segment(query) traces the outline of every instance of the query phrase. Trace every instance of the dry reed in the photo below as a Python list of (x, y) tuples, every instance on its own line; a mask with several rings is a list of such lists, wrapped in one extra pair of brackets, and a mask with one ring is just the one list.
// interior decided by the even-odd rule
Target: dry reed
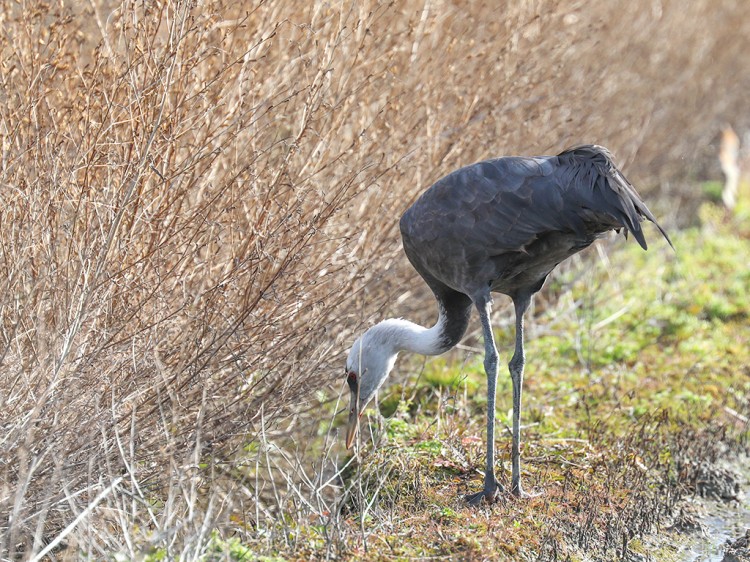
[[(0, 551), (8, 559), (32, 557), (50, 543), (98, 557), (120, 550), (133, 557), (149, 541), (188, 558), (200, 556), (215, 525), (257, 529), (263, 518), (321, 488), (326, 468), (277, 481), (267, 475), (300, 464), (291, 453), (267, 454), (299, 418), (289, 416), (313, 408), (311, 398), (339, 373), (340, 353), (353, 333), (384, 305), (406, 269), (398, 247), (396, 218), (420, 190), (455, 166), (502, 153), (547, 153), (581, 141), (607, 144), (636, 177), (673, 171), (712, 139), (718, 123), (748, 114), (748, 24), (741, 1), (575, 3), (548, 1), (498, 6), (493, 2), (257, 2), (247, 8), (223, 0), (151, 2), (92, 0), (86, 4), (0, 1), (0, 136), (0, 321), (2, 328), (0, 384)], [(429, 321), (431, 303), (417, 319)]]

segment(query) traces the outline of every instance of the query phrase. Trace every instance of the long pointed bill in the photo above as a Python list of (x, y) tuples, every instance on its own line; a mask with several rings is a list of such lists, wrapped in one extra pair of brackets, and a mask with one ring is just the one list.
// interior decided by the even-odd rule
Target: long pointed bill
[(358, 388), (354, 388), (351, 393), (350, 411), (348, 420), (346, 438), (346, 448), (351, 449), (354, 443), (357, 433), (359, 425), (359, 411)]

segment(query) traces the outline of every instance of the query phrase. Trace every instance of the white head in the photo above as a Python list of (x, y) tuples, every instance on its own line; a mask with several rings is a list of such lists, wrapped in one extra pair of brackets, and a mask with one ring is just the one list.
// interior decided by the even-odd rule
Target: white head
[(360, 417), (366, 406), (386, 379), (393, 367), (398, 353), (392, 335), (392, 331), (386, 321), (371, 328), (355, 341), (349, 353), (346, 363), (346, 372), (347, 380), (350, 390), (350, 408), (346, 439), (346, 448), (351, 448), (357, 433)]

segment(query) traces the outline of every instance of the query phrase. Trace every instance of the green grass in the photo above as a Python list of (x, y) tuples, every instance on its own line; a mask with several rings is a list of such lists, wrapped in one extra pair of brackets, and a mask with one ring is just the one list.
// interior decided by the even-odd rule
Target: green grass
[[(565, 290), (554, 308), (538, 310), (530, 323), (523, 415), (523, 470), (527, 487), (544, 492), (539, 498), (520, 501), (508, 497), (495, 506), (473, 509), (464, 506), (461, 495), (480, 488), (484, 454), (484, 379), (481, 354), (468, 358), (462, 350), (423, 364), (418, 358), (401, 360), (398, 370), (415, 369), (412, 379), (382, 391), (381, 412), (388, 417), (380, 430), (378, 447), (365, 447), (356, 476), (365, 496), (351, 502), (350, 525), (362, 504), (374, 501), (365, 530), (368, 539), (344, 543), (338, 554), (345, 558), (363, 555), (366, 543), (368, 559), (407, 559), (419, 556), (512, 559), (585, 559), (585, 555), (612, 556), (630, 539), (649, 532), (693, 486), (689, 460), (715, 460), (728, 443), (732, 451), (748, 447), (748, 427), (733, 412), (748, 416), (750, 389), (750, 301), (750, 243), (720, 209), (708, 204), (701, 212), (703, 225), (673, 234), (676, 254), (651, 233), (652, 249), (645, 253), (632, 242), (610, 252), (608, 265), (589, 255), (590, 272), (574, 281), (560, 276), (553, 282)], [(497, 389), (499, 479), (508, 484), (510, 442), (506, 430), (511, 410), (510, 383), (503, 372)], [(498, 339), (509, 358), (512, 333), (498, 333)], [(386, 473), (385, 484), (373, 485)]]
[[(609, 248), (607, 261), (588, 255), (585, 274), (575, 267), (558, 274), (547, 289), (557, 295), (538, 304), (528, 322), (526, 382), (524, 390), (522, 464), (525, 487), (543, 494), (521, 501), (506, 495), (495, 505), (470, 509), (461, 498), (481, 488), (485, 454), (485, 385), (481, 354), (460, 350), (432, 359), (404, 356), (397, 366), (399, 380), (381, 389), (379, 411), (371, 404), (363, 420), (363, 446), (358, 459), (341, 472), (344, 486), (325, 509), (296, 508), (279, 518), (277, 527), (243, 534), (242, 539), (214, 537), (208, 558), (239, 560), (265, 552), (273, 560), (343, 559), (404, 560), (433, 557), (472, 560), (608, 560), (653, 547), (648, 537), (686, 495), (696, 493), (696, 462), (716, 462), (720, 457), (749, 449), (750, 429), (742, 419), (750, 414), (750, 329), (748, 325), (750, 282), (750, 235), (712, 203), (701, 209), (702, 225), (673, 234), (675, 253), (648, 227), (653, 248), (645, 253), (632, 241)], [(498, 478), (509, 485), (511, 387), (504, 368), (498, 381), (496, 450)], [(497, 330), (497, 341), (504, 359), (512, 354), (513, 330)], [(330, 439), (328, 415), (317, 436)], [(677, 543), (664, 545), (663, 552), (677, 553)], [(312, 444), (309, 449), (323, 451), (324, 447)]]

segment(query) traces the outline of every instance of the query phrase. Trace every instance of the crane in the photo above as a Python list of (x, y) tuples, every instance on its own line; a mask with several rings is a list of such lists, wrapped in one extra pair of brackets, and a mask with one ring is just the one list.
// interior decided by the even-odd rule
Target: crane
[(672, 243), (636, 191), (615, 164), (608, 149), (595, 145), (580, 145), (553, 156), (529, 157), (503, 157), (479, 162), (456, 170), (429, 187), (404, 214), (399, 223), (406, 257), (433, 292), (438, 304), (438, 321), (429, 329), (403, 319), (387, 319), (368, 329), (352, 346), (346, 362), (346, 378), (351, 394), (345, 446), (350, 450), (355, 440), (361, 414), (393, 368), (398, 352), (405, 351), (428, 355), (440, 355), (455, 346), (465, 334), (473, 307), (480, 316), (485, 350), (483, 363), (487, 381), (487, 451), (483, 490), (465, 497), (471, 505), (496, 501), (504, 488), (495, 477), (494, 462), (495, 397), (499, 358), (491, 325), (492, 292), (509, 295), (515, 308), (515, 349), (508, 366), (512, 383), (512, 406), (511, 493), (517, 497), (530, 496), (521, 485), (520, 450), (520, 423), (522, 386), (524, 371), (524, 317), (534, 294), (540, 290), (551, 271), (561, 262), (580, 251), (611, 230), (630, 232), (645, 251), (648, 247), (640, 224), (644, 218), (652, 222), (673, 249)]

